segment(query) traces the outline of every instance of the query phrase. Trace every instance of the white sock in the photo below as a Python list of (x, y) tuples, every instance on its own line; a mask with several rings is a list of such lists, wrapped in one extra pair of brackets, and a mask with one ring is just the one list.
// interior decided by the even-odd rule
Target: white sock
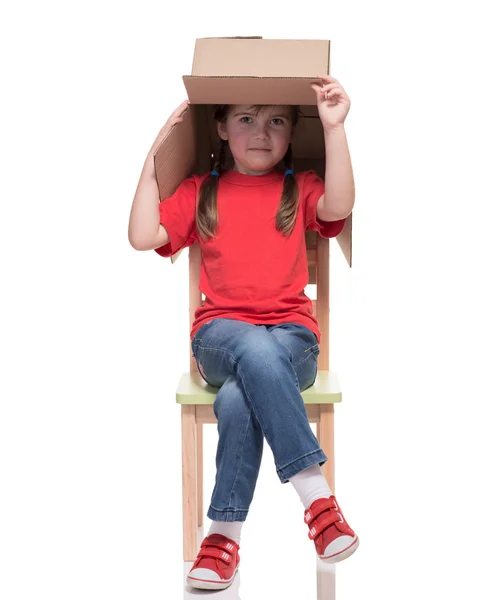
[(219, 521), (212, 521), (209, 531), (207, 535), (210, 535), (216, 533), (223, 535), (228, 538), (234, 541), (239, 545), (241, 537), (241, 531), (244, 521), (223, 522)]
[(321, 498), (327, 498), (333, 495), (321, 470), (320, 465), (314, 465), (289, 478), (289, 480), (296, 490), (306, 510), (308, 509), (314, 500)]

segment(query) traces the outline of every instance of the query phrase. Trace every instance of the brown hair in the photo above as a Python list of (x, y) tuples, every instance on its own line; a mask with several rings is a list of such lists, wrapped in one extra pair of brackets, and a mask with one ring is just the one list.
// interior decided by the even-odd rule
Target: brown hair
[[(215, 237), (218, 222), (217, 195), (219, 176), (209, 176), (202, 184), (200, 189), (197, 206), (196, 226), (201, 237), (205, 240), (209, 237)], [(288, 238), (294, 227), (298, 206), (298, 187), (293, 174), (289, 174), (284, 177), (283, 190), (281, 196), (279, 208), (276, 217), (276, 229)], [(229, 143), (221, 138), (219, 151), (213, 163), (213, 170), (217, 171), (220, 175), (223, 171), (226, 159), (226, 149)], [(231, 105), (215, 105), (214, 110), (214, 119), (221, 122), (226, 120)], [(291, 143), (283, 159), (285, 169), (293, 169)], [(299, 106), (291, 105), (291, 118), (293, 127), (296, 125), (301, 114)], [(257, 105), (252, 108), (258, 111), (262, 106)]]

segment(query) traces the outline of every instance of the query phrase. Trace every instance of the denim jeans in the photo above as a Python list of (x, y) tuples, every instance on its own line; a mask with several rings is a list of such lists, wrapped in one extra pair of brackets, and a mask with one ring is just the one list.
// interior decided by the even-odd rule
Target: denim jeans
[(201, 375), (208, 384), (219, 388), (213, 405), (219, 436), (216, 459), (216, 479), (207, 516), (214, 521), (245, 521), (253, 497), (263, 453), (263, 436), (271, 448), (280, 482), (285, 483), (294, 475), (315, 464), (323, 465), (327, 458), (311, 428), (300, 392), (314, 384), (317, 372), (318, 356), (320, 351), (315, 334), (303, 325), (288, 323), (273, 325), (256, 325), (234, 319), (216, 318), (201, 326), (191, 341), (192, 352)]

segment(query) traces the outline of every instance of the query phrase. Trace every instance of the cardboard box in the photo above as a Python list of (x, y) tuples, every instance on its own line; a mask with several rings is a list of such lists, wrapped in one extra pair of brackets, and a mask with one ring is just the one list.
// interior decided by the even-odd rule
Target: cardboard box
[[(175, 125), (162, 142), (154, 156), (155, 169), (161, 200), (171, 196), (183, 180), (193, 174), (204, 174), (212, 169), (212, 154), (219, 150), (219, 138), (213, 114), (213, 104), (239, 104), (300, 105), (303, 116), (298, 122), (292, 142), (294, 170), (314, 169), (321, 178), (325, 178), (325, 147), (323, 131), (316, 103), (316, 97), (310, 83), (324, 83), (314, 75), (330, 73), (330, 40), (302, 40), (264, 39), (260, 37), (233, 37), (229, 38), (201, 38), (196, 41), (191, 75), (182, 77), (190, 104), (182, 123)], [(351, 267), (351, 245), (352, 215), (348, 215), (343, 232), (336, 238), (347, 261)], [(184, 249), (170, 258), (173, 264)], [(233, 164), (226, 164), (225, 168), (231, 168)]]

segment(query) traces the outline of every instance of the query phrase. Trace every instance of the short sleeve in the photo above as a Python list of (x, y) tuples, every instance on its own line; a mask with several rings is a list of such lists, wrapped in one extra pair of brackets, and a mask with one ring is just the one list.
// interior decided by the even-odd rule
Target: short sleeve
[(304, 222), (306, 231), (317, 231), (321, 237), (328, 238), (336, 237), (343, 230), (346, 219), (334, 221), (322, 221), (317, 218), (317, 205), (320, 198), (325, 193), (325, 185), (324, 180), (319, 177), (314, 170), (308, 170), (301, 184), (302, 203), (304, 211)]
[(165, 245), (155, 249), (156, 252), (163, 257), (169, 257), (175, 254), (184, 248), (192, 245), (195, 240), (195, 216), (197, 192), (196, 179), (192, 176), (183, 181), (176, 190), (173, 195), (163, 200), (159, 204), (159, 213), (160, 223), (164, 226), (167, 231), (170, 241)]

